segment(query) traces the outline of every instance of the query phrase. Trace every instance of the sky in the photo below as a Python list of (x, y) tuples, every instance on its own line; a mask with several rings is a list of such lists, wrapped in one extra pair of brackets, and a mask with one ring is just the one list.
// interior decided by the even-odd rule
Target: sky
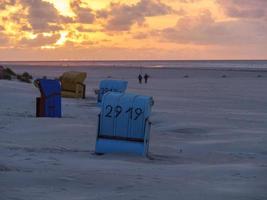
[(7, 61), (52, 60), (180, 60), (235, 59), (267, 59), (267, 0), (93, 0), (0, 0), (0, 60)]

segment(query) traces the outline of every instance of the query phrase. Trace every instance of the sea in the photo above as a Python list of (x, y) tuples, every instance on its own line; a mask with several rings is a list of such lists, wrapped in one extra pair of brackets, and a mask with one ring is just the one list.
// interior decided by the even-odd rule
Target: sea
[(145, 60), (141, 60), (113, 61), (81, 61), (64, 60), (60, 61), (4, 61), (0, 61), (0, 65), (7, 66), (12, 66), (16, 67), (21, 66), (36, 66), (59, 67), (129, 67), (150, 68), (180, 68), (185, 69), (189, 68), (198, 69), (219, 69), (242, 70), (267, 70), (267, 60)]

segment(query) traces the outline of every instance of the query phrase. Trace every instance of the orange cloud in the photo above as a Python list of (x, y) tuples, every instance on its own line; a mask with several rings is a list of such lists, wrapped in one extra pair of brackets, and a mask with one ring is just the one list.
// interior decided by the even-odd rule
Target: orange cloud
[[(100, 1), (82, 0), (1, 0), (0, 9), (0, 59), (3, 59), (3, 51), (20, 54), (24, 52), (27, 56), (21, 57), (30, 59), (41, 58), (43, 53), (53, 56), (57, 55), (56, 59), (71, 59), (74, 50), (79, 53), (75, 54), (75, 59), (79, 59), (79, 54), (82, 59), (88, 58), (111, 59), (131, 58), (154, 59), (217, 58), (226, 58), (229, 51), (229, 57), (244, 58), (252, 57), (267, 58), (267, 53), (262, 53), (263, 48), (267, 46), (267, 19), (267, 6), (265, 0), (257, 0), (253, 1), (247, 0), (232, 0), (135, 0), (131, 1), (125, 0), (104, 0)], [(245, 46), (256, 51), (253, 53), (244, 50)], [(55, 51), (59, 53), (53, 55)]]

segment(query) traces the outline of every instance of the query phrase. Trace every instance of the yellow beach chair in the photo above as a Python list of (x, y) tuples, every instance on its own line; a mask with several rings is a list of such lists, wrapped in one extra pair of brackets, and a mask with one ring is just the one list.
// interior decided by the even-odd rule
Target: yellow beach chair
[(88, 75), (84, 72), (68, 71), (70, 72), (66, 72), (59, 78), (61, 82), (62, 91), (61, 93), (62, 97), (73, 98), (85, 98), (86, 84), (85, 86), (84, 82), (87, 76)]

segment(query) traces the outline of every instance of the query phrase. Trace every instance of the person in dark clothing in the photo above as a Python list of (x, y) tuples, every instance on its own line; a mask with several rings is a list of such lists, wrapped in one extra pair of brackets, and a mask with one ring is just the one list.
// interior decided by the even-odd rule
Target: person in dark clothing
[(142, 80), (143, 78), (141, 74), (140, 73), (138, 77), (139, 83), (140, 84), (142, 84)]
[(145, 83), (147, 83), (149, 76), (150, 75), (146, 74), (144, 76)]

